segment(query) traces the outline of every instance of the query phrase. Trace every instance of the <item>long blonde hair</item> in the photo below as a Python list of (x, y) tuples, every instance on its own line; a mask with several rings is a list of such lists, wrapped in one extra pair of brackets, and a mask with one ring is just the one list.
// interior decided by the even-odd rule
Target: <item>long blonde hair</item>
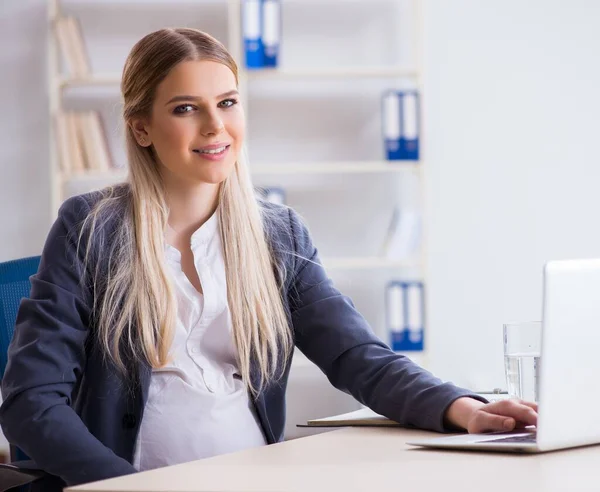
[[(161, 29), (142, 38), (132, 49), (125, 64), (121, 84), (129, 171), (127, 183), (107, 188), (85, 221), (79, 239), (87, 229), (91, 239), (85, 257), (86, 271), (90, 272), (94, 298), (93, 312), (98, 338), (104, 353), (121, 371), (126, 372), (131, 356), (134, 362), (145, 360), (155, 369), (168, 363), (177, 314), (174, 292), (164, 261), (165, 233), (169, 212), (158, 166), (151, 149), (138, 146), (130, 125), (133, 118), (149, 117), (156, 87), (177, 63), (190, 60), (212, 60), (228, 66), (238, 82), (237, 65), (224, 46), (210, 35), (194, 29)], [(240, 372), (247, 387), (256, 396), (267, 382), (279, 378), (290, 356), (293, 343), (289, 322), (282, 299), (285, 271), (269, 240), (267, 226), (277, 220), (276, 215), (266, 219), (271, 212), (257, 201), (245, 160), (239, 158), (231, 175), (220, 185), (218, 215), (225, 262), (228, 298)], [(102, 224), (112, 223), (110, 241), (101, 234)], [(256, 367), (257, 372), (251, 375), (251, 367)]]

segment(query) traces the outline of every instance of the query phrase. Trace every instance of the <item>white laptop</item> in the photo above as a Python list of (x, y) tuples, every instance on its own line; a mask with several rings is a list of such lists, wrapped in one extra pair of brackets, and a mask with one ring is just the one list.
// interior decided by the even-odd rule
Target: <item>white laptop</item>
[(534, 453), (600, 443), (600, 395), (595, 385), (600, 372), (600, 259), (549, 261), (544, 269), (542, 329), (542, 341), (540, 357), (538, 423), (534, 433), (528, 428), (519, 432), (480, 434), (467, 434), (412, 441), (409, 445), (440, 448), (464, 449)]

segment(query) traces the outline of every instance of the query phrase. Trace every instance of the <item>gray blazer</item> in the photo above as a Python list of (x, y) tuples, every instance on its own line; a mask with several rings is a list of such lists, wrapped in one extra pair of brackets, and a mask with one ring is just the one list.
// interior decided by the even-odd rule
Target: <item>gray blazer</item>
[[(137, 472), (132, 465), (135, 442), (147, 398), (151, 369), (145, 362), (131, 367), (129, 377), (125, 378), (105, 360), (91, 333), (93, 326), (91, 315), (92, 287), (81, 288), (82, 252), (77, 254), (75, 242), (81, 223), (100, 196), (97, 192), (69, 198), (62, 206), (45, 243), (38, 273), (31, 278), (31, 295), (21, 303), (2, 386), (3, 403), (0, 409), (0, 422), (7, 439), (30, 456), (35, 465), (52, 476), (33, 485), (33, 490), (58, 491), (64, 484), (73, 485)], [(279, 261), (284, 262), (287, 271), (282, 298), (297, 347), (322, 370), (335, 387), (346, 392), (375, 411), (408, 426), (444, 431), (443, 416), (449, 405), (460, 396), (479, 397), (449, 383), (444, 383), (402, 356), (395, 354), (375, 335), (349, 299), (337, 290), (321, 265), (309, 232), (296, 213), (288, 207), (264, 203), (280, 220), (271, 224), (269, 238)], [(290, 367), (288, 362), (283, 379), (267, 386), (253, 402), (268, 443), (282, 441), (284, 428), (286, 383)], [(106, 241), (102, 248), (109, 249), (113, 224), (108, 223), (99, 231)], [(128, 188), (124, 185), (116, 206), (125, 211)]]

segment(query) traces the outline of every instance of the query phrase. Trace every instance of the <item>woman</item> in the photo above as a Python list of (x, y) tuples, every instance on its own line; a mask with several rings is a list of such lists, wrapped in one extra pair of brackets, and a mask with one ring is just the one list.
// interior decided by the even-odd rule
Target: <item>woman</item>
[(49, 234), (38, 273), (32, 279), (31, 298), (22, 302), (2, 388), (4, 400), (0, 414), (2, 427), (9, 441), (24, 450), (39, 468), (54, 476), (37, 489), (60, 490), (61, 485), (82, 483), (277, 442), (283, 438), (285, 388), (294, 344), (324, 371), (334, 386), (347, 392), (377, 412), (406, 425), (438, 430), (463, 429), (473, 432), (511, 428), (536, 423), (535, 405), (514, 401), (487, 404), (468, 391), (440, 381), (405, 358), (391, 352), (373, 333), (349, 300), (337, 291), (322, 267), (308, 231), (293, 209), (256, 200), (243, 156), (244, 117), (237, 90), (237, 66), (224, 47), (214, 38), (193, 29), (164, 29), (145, 36), (133, 48), (125, 64), (122, 81), (129, 173), (128, 183), (66, 200)]

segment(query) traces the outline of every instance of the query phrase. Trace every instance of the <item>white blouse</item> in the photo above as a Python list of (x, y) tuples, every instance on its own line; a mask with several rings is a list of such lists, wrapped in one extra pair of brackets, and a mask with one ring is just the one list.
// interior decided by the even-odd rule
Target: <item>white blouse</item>
[(148, 397), (136, 444), (134, 466), (141, 471), (185, 462), (264, 445), (266, 441), (247, 391), (241, 379), (236, 360), (237, 351), (233, 339), (231, 317), (228, 305), (224, 261), (219, 231), (216, 211), (191, 237), (191, 246), (197, 271), (204, 294), (200, 294), (182, 271), (180, 252), (168, 244), (165, 253), (174, 283), (178, 302), (176, 331), (170, 353), (172, 361), (166, 367), (153, 370)]

